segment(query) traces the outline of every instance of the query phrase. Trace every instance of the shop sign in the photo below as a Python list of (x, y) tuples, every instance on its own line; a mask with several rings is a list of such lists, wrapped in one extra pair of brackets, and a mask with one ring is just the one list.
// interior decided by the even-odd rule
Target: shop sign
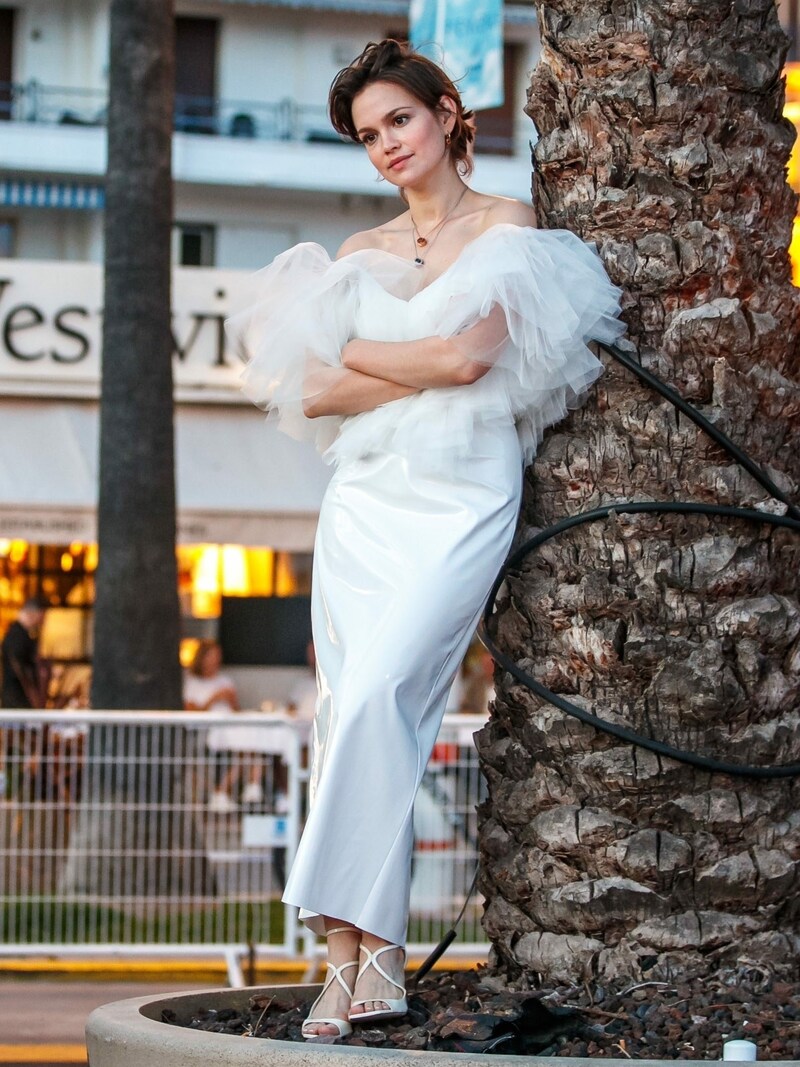
[[(100, 395), (103, 271), (100, 264), (0, 259), (0, 394), (94, 397)], [(251, 272), (200, 268), (175, 268), (173, 272), (173, 369), (177, 399), (228, 402), (241, 400), (239, 380), (244, 361), (225, 335), (224, 321), (242, 302)]]

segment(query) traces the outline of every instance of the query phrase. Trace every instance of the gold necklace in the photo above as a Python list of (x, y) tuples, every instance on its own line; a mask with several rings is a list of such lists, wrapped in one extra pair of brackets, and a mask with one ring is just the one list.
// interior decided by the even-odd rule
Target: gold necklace
[[(412, 239), (414, 243), (414, 248), (415, 256), (413, 261), (416, 266), (424, 266), (425, 260), (417, 253), (417, 248), (431, 248), (433, 244), (438, 237), (444, 225), (460, 204), (464, 197), (469, 187), (465, 185), (459, 197), (444, 217), (424, 236), (420, 234), (409, 208), (409, 213), (412, 223)], [(431, 234), (438, 230), (432, 241), (430, 240)]]

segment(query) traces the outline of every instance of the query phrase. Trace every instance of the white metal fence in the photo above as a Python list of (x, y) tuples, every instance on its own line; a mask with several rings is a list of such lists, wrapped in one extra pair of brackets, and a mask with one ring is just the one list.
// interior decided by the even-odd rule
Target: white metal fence
[[(232, 982), (241, 982), (238, 958), (254, 950), (258, 957), (317, 959), (317, 941), (298, 924), (296, 909), (280, 903), (285, 875), (293, 859), (306, 809), (307, 757), (304, 725), (275, 713), (27, 712), (0, 711), (0, 953), (7, 955), (225, 954)], [(472, 736), (484, 721), (475, 715), (446, 716), (416, 805), (409, 944), (411, 952), (425, 952), (439, 940), (459, 912), (476, 863), (476, 808), (482, 788)], [(454, 951), (483, 953), (484, 938), (479, 919), (481, 906), (476, 897), (467, 910)]]

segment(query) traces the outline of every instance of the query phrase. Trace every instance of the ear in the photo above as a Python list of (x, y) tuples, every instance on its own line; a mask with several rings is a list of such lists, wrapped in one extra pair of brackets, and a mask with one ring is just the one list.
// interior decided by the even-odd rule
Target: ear
[(438, 105), (440, 118), (442, 122), (443, 129), (445, 133), (452, 132), (456, 117), (456, 105), (452, 98), (446, 95), (442, 95), (439, 100)]

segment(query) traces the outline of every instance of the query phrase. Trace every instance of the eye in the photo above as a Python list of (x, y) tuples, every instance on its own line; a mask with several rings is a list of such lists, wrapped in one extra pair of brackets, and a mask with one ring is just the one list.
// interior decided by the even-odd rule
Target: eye
[(409, 116), (404, 114), (399, 114), (394, 116), (394, 121), (395, 125), (401, 125), (408, 121)]
[(361, 140), (361, 144), (366, 146), (370, 145), (374, 142), (375, 138), (375, 134), (370, 133), (362, 135)]

